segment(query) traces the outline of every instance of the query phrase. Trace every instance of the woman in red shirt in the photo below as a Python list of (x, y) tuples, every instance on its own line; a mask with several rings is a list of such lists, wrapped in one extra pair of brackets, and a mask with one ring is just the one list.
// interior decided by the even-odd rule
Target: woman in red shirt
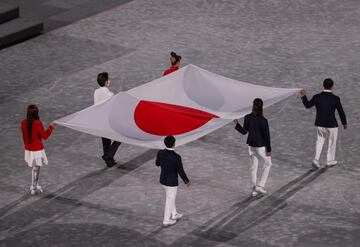
[(173, 72), (179, 69), (180, 68), (180, 64), (181, 56), (176, 54), (175, 52), (171, 52), (170, 54), (171, 58), (170, 56), (171, 67), (166, 70), (163, 74), (163, 76), (164, 76)]
[(27, 119), (22, 120), (21, 124), (22, 134), (25, 151), (25, 160), (30, 168), (32, 166), (32, 183), (30, 189), (31, 194), (34, 195), (38, 192), (42, 192), (42, 187), (38, 184), (40, 168), (43, 164), (48, 164), (48, 162), (42, 141), (42, 139), (46, 140), (51, 134), (54, 127), (54, 123), (50, 123), (46, 131), (45, 131), (42, 123), (39, 118), (39, 111), (37, 105), (29, 105), (27, 109)]

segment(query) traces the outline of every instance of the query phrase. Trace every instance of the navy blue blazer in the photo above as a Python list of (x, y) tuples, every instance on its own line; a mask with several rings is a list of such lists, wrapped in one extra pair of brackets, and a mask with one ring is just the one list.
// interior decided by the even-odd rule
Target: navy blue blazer
[(166, 150), (160, 150), (157, 154), (156, 162), (156, 166), (161, 166), (160, 182), (162, 185), (169, 186), (178, 186), (178, 176), (179, 174), (186, 185), (189, 181), (189, 180), (183, 168), (183, 165), (181, 160), (181, 156), (174, 151), (172, 150), (164, 149)]
[(341, 121), (343, 125), (347, 124), (346, 116), (341, 104), (340, 98), (331, 92), (325, 92), (325, 91), (318, 94), (314, 95), (310, 101), (308, 100), (306, 96), (301, 97), (303, 103), (306, 108), (310, 108), (315, 106), (316, 110), (316, 115), (315, 126), (321, 127), (332, 128), (339, 127), (335, 115), (335, 110), (337, 110), (340, 116)]
[(246, 115), (244, 120), (244, 124), (243, 128), (239, 123), (235, 125), (235, 129), (239, 131), (240, 133), (244, 135), (248, 133), (247, 143), (249, 146), (256, 147), (266, 147), (266, 152), (271, 152), (270, 134), (268, 122), (266, 118), (262, 116), (255, 116), (255, 115), (251, 113), (247, 115)]

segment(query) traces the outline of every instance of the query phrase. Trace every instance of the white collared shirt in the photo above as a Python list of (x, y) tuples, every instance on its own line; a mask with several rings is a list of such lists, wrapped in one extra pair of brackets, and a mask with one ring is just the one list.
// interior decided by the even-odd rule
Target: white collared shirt
[(325, 90), (327, 89), (323, 90), (323, 92), (333, 92), (330, 90)]
[(104, 86), (99, 88), (94, 91), (94, 105), (96, 105), (105, 101), (112, 97), (114, 94), (109, 89), (109, 88)]
[(168, 148), (166, 147), (165, 149), (173, 151), (175, 151), (175, 149), (173, 148)]

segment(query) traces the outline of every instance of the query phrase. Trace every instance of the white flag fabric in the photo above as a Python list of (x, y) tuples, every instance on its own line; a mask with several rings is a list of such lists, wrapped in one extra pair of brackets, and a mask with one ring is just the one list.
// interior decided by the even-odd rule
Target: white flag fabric
[(205, 70), (193, 65), (188, 65), (168, 75), (127, 91), (118, 93), (106, 101), (98, 105), (94, 105), (55, 121), (55, 123), (86, 133), (111, 139), (130, 144), (151, 148), (159, 149), (164, 148), (163, 140), (166, 135), (174, 135), (176, 139), (176, 145), (179, 146), (195, 140), (227, 124), (236, 118), (240, 118), (251, 112), (253, 100), (259, 98), (263, 99), (265, 108), (299, 91), (299, 89), (291, 89), (268, 87), (242, 82), (227, 78)]

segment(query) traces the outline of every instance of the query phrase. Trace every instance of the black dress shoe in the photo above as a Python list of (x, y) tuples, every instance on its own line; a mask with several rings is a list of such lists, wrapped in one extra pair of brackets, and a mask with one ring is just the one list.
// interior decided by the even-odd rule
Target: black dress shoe
[(114, 166), (114, 164), (106, 161), (105, 164), (106, 162), (107, 167), (109, 167), (109, 168)]
[(112, 158), (109, 158), (104, 155), (103, 154), (102, 159), (106, 162), (108, 162), (114, 165), (118, 163)]
[(114, 160), (108, 159), (106, 160), (105, 161), (106, 165), (109, 167), (111, 167), (115, 165), (117, 163), (113, 161)]
[(111, 167), (115, 165), (116, 163), (114, 160), (114, 159), (109, 158), (103, 155), (102, 158), (105, 162), (108, 167)]

